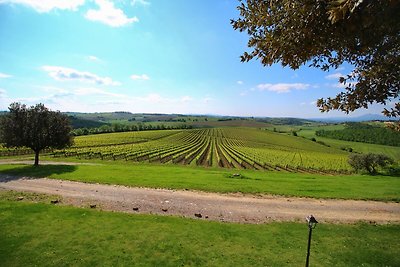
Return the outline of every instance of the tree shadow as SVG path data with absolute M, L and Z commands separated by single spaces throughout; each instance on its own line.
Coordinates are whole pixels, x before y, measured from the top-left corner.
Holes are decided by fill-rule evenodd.
M 391 172 L 379 173 L 380 176 L 391 177 L 393 177 L 400 178 L 400 171 L 398 170 Z
M 74 172 L 77 168 L 77 166 L 71 165 L 47 165 L 31 166 L 33 165 L 26 166 L 16 165 L 0 171 L 0 182 L 6 182 L 23 178 L 28 179 L 43 178 L 48 177 L 54 174 L 58 174 L 69 173 Z

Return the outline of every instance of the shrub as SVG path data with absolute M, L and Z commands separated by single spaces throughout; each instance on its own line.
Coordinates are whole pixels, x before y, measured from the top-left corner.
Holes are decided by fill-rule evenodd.
M 394 163 L 393 159 L 385 155 L 381 154 L 374 154 L 370 153 L 366 154 L 353 154 L 349 155 L 349 159 L 348 161 L 351 166 L 357 171 L 367 170 L 370 174 L 374 174 L 376 173 L 376 169 L 379 167 L 383 168 L 390 164 Z
M 322 141 L 316 141 L 317 143 L 325 146 L 329 147 L 331 146 L 327 144 Z
M 388 170 L 388 174 L 392 176 L 400 176 L 400 166 L 398 165 L 391 165 L 393 166 L 389 166 Z

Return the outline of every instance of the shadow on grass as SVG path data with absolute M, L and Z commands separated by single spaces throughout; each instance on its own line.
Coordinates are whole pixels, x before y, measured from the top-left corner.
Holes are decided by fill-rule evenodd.
M 385 171 L 378 171 L 374 173 L 367 173 L 369 172 L 360 173 L 366 176 L 377 177 L 381 176 L 390 177 L 400 177 L 400 168 L 398 167 L 399 168 L 389 169 Z
M 54 174 L 58 174 L 74 172 L 77 168 L 77 166 L 65 165 L 50 165 L 28 166 L 24 166 L 16 165 L 18 166 L 7 168 L 9 169 L 3 169 L 0 173 L 0 182 L 5 182 L 19 179 L 23 177 L 36 178 L 41 178 L 48 177 Z

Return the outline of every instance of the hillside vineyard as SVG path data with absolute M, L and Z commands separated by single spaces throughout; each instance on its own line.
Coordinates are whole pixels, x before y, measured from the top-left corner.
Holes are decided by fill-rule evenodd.
M 339 150 L 330 148 L 300 137 L 287 136 L 263 130 L 243 128 L 213 128 L 211 129 L 173 130 L 134 132 L 103 134 L 76 137 L 74 147 L 53 152 L 53 157 L 76 157 L 82 159 L 120 160 L 136 162 L 141 162 L 171 164 L 178 164 L 209 167 L 217 167 L 241 169 L 251 169 L 314 173 L 328 173 L 347 172 L 351 169 L 347 162 L 347 153 Z

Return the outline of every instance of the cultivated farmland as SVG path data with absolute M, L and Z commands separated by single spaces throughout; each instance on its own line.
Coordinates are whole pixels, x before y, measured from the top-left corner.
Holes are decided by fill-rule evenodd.
M 74 147 L 53 152 L 53 157 L 76 157 L 82 159 L 120 160 L 138 162 L 143 162 L 211 167 L 217 167 L 241 169 L 250 169 L 313 173 L 324 173 L 347 172 L 350 168 L 347 162 L 347 153 L 339 150 L 330 148 L 303 138 L 283 135 L 263 130 L 248 128 L 208 128 L 206 129 L 178 130 L 150 131 L 104 134 L 76 137 Z

